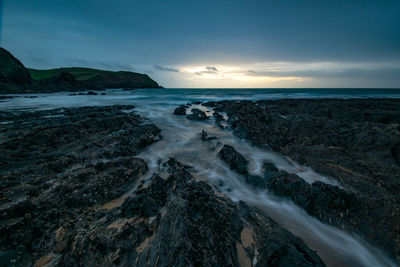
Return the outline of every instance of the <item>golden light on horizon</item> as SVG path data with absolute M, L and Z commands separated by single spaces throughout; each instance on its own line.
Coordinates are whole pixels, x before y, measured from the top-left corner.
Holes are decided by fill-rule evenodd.
M 181 68 L 182 73 L 188 74 L 187 80 L 192 80 L 200 82 L 214 81 L 235 82 L 244 82 L 248 84 L 252 84 L 255 86 L 260 86 L 260 87 L 268 85 L 270 83 L 275 83 L 285 81 L 298 82 L 302 82 L 310 79 L 305 77 L 292 76 L 266 75 L 261 73 L 256 75 L 248 70 L 248 68 L 244 67 L 231 66 L 221 65 L 216 65 L 212 67 L 202 66 L 187 66 Z M 274 73 L 275 69 L 269 72 Z M 276 73 L 280 73 L 277 70 Z

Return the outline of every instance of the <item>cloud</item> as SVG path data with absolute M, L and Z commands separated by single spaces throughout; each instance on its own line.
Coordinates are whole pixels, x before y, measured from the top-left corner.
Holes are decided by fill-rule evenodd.
M 97 64 L 101 68 L 107 69 L 110 70 L 127 71 L 135 71 L 135 70 L 131 65 L 127 64 L 126 64 L 115 62 L 98 61 Z
M 202 76 L 204 74 L 214 75 L 218 75 L 220 74 L 219 70 L 215 67 L 205 66 L 207 67 L 201 67 L 199 68 L 195 71 L 188 71 L 195 74 L 199 76 Z
M 400 68 L 385 67 L 383 68 L 368 69 L 358 68 L 347 68 L 332 70 L 316 70 L 310 69 L 310 70 L 276 71 L 267 70 L 265 71 L 255 71 L 251 70 L 247 71 L 247 76 L 260 77 L 295 77 L 318 78 L 354 78 L 363 79 L 367 78 L 386 79 L 400 80 Z
M 157 70 L 161 71 L 176 72 L 180 72 L 179 70 L 174 68 L 161 66 L 159 65 L 154 65 L 154 68 Z
M 216 72 L 218 72 L 218 69 L 216 67 L 212 67 L 208 66 L 205 68 L 209 71 Z

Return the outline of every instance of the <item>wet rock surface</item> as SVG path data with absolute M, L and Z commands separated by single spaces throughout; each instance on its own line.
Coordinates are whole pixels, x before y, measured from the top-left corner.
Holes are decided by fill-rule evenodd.
M 0 122 L 10 122 L 0 124 L 1 149 L 0 162 L 0 265 L 5 266 L 213 266 L 263 266 L 267 265 L 308 266 L 325 266 L 320 258 L 299 239 L 259 211 L 242 202 L 234 203 L 205 182 L 197 181 L 191 173 L 192 168 L 185 166 L 173 159 L 159 162 L 158 170 L 145 182 L 142 177 L 148 170 L 146 162 L 135 156 L 160 138 L 160 130 L 156 125 L 146 123 L 142 117 L 133 112 L 134 106 L 107 106 L 100 107 L 64 108 L 40 111 L 20 111 L 0 112 Z M 206 141 L 211 139 L 204 130 L 203 135 Z
M 247 175 L 247 166 L 249 162 L 247 159 L 246 159 L 230 145 L 224 145 L 222 149 L 219 151 L 219 155 L 221 159 L 227 163 L 231 169 L 241 174 L 246 175 Z
M 133 106 L 109 106 L 107 107 L 89 107 L 40 111 L 22 111 L 0 112 L 0 121 L 9 123 L 0 125 L 0 148 L 2 152 L 0 156 L 0 265 L 30 266 L 35 263 L 39 266 L 58 261 L 68 246 L 73 246 L 74 242 L 66 238 L 81 231 L 82 227 L 96 215 L 95 211 L 101 206 L 127 192 L 148 169 L 145 161 L 134 156 L 159 139 L 160 129 L 153 124 L 146 124 L 142 117 L 132 112 Z
M 192 113 L 188 115 L 187 114 L 187 119 L 192 120 L 207 120 L 208 118 L 208 117 L 205 112 L 202 111 L 196 108 L 195 108 L 191 110 Z
M 400 189 L 400 167 L 398 163 L 400 138 L 400 99 L 360 99 L 338 100 L 334 99 L 312 100 L 302 99 L 303 100 L 249 101 L 233 101 L 209 102 L 204 104 L 219 112 L 226 112 L 229 118 L 228 123 L 236 135 L 249 141 L 258 147 L 269 148 L 288 156 L 300 163 L 311 167 L 318 172 L 341 182 L 343 188 L 316 182 L 310 185 L 297 176 L 283 173 L 265 166 L 266 173 L 262 179 L 253 184 L 272 190 L 278 195 L 289 198 L 312 215 L 324 222 L 349 231 L 354 231 L 369 241 L 400 259 L 400 233 L 398 227 L 400 223 L 400 200 L 398 196 Z
M 187 168 L 175 160 L 171 159 L 160 166 L 159 171 L 155 173 L 148 184 L 138 188 L 135 195 L 126 199 L 122 205 L 111 210 L 99 210 L 85 224 L 80 231 L 71 231 L 71 235 L 65 235 L 57 242 L 67 244 L 64 248 L 65 253 L 58 259 L 58 264 L 67 266 L 79 264 L 86 264 L 95 262 L 100 265 L 149 266 L 250 266 L 254 263 L 258 266 L 272 265 L 277 266 L 325 266 L 316 254 L 305 246 L 303 242 L 257 210 L 248 206 L 242 202 L 236 204 L 228 199 L 217 194 L 209 184 L 196 181 Z
M 215 140 L 218 138 L 214 136 L 209 136 L 207 132 L 204 130 L 203 129 L 201 133 L 200 136 L 201 134 L 201 139 L 204 141 L 210 141 Z
M 178 107 L 174 110 L 174 114 L 177 115 L 186 115 L 186 110 L 187 106 L 186 105 L 182 105 Z

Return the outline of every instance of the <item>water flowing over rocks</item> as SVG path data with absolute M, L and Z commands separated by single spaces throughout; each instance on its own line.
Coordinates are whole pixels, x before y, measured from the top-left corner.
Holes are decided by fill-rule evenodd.
M 6 111 L 0 111 L 0 176 L 0 266 L 148 266 L 338 266 L 396 266 L 385 253 L 398 256 L 398 202 L 393 191 L 373 183 L 369 171 L 351 168 L 364 160 L 374 163 L 377 170 L 386 176 L 391 169 L 382 170 L 380 160 L 385 158 L 387 164 L 398 164 L 399 150 L 391 142 L 397 142 L 397 117 L 390 115 L 390 108 L 396 113 L 395 100 L 366 100 L 362 103 L 328 100 L 327 104 L 305 100 L 305 105 L 284 101 L 276 108 L 277 101 L 228 101 L 207 103 L 185 99 L 168 102 L 156 92 L 143 95 L 121 92 L 107 91 L 107 97 L 88 95 L 85 101 L 78 103 L 67 95 L 39 97 L 35 99 L 9 98 L 2 100 Z M 331 140 L 347 138 L 343 129 L 337 132 L 337 119 L 344 128 L 351 128 L 360 147 L 354 152 L 330 147 L 317 142 L 328 138 L 312 135 L 332 132 Z M 361 106 L 371 106 L 382 114 L 373 119 L 355 114 L 355 118 L 368 120 L 369 126 L 361 126 L 345 114 L 337 116 L 335 106 L 353 113 Z M 37 103 L 46 103 L 38 108 L 87 105 L 87 101 L 93 104 L 134 103 L 136 107 L 129 105 L 31 110 Z M 374 157 L 368 151 L 379 152 L 370 133 L 386 133 L 388 146 Z M 336 161 L 332 173 L 322 171 L 331 165 L 323 159 Z M 371 125 L 372 129 L 359 136 L 356 129 L 366 129 Z M 332 105 L 330 112 L 322 112 L 322 105 Z M 368 139 L 368 150 L 357 138 Z M 22 108 L 13 107 L 11 103 L 26 103 Z M 323 164 L 319 167 L 308 163 L 315 161 Z M 304 151 L 300 158 L 292 151 Z M 307 164 L 324 176 L 301 164 Z M 294 125 L 299 132 L 292 133 Z M 185 115 L 194 115 L 192 120 Z
M 247 168 L 249 161 L 232 147 L 228 145 L 224 145 L 219 154 L 222 160 L 228 164 L 231 169 L 243 175 L 246 182 L 258 188 L 271 190 L 275 194 L 289 199 L 304 209 L 311 215 L 328 224 L 332 225 L 341 229 L 355 232 L 367 239 L 372 240 L 385 249 L 391 251 L 397 249 L 392 241 L 399 237 L 396 231 L 400 219 L 398 213 L 389 213 L 386 207 L 387 203 L 383 202 L 380 197 L 365 197 L 357 193 L 317 181 L 311 184 L 308 183 L 296 175 L 277 170 L 275 167 L 267 163 L 264 164 L 264 177 L 249 175 Z
M 192 113 L 188 115 L 187 114 L 187 119 L 192 120 L 207 120 L 208 118 L 208 117 L 205 112 L 202 111 L 196 108 L 195 108 L 191 110 Z
M 169 159 L 152 178 L 150 184 L 139 188 L 134 196 L 126 199 L 121 206 L 106 212 L 101 212 L 96 216 L 99 226 L 92 229 L 88 228 L 69 237 L 71 246 L 60 260 L 63 265 L 73 265 L 79 262 L 89 263 L 96 259 L 98 263 L 122 265 L 151 266 L 157 265 L 164 266 L 250 266 L 254 262 L 261 266 L 270 265 L 325 266 L 318 256 L 304 245 L 302 241 L 294 236 L 254 208 L 250 208 L 243 202 L 236 204 L 224 197 L 217 195 L 209 185 L 203 182 L 197 182 L 185 166 L 173 159 Z
M 398 226 L 400 225 L 400 201 L 398 194 L 400 187 L 400 167 L 398 163 L 398 149 L 400 142 L 400 99 L 362 99 L 338 100 L 334 99 L 314 100 L 301 100 L 251 101 L 232 101 L 210 102 L 203 104 L 219 112 L 228 113 L 230 127 L 238 137 L 249 140 L 252 144 L 267 149 L 272 149 L 339 181 L 343 188 L 316 182 L 310 185 L 297 176 L 288 174 L 264 167 L 270 173 L 264 175 L 259 186 L 267 188 L 278 195 L 286 197 L 305 209 L 309 213 L 324 222 L 339 228 L 357 233 L 374 244 L 389 252 L 400 261 L 400 234 Z M 245 169 L 238 162 L 233 168 Z
M 62 241 L 64 236 L 70 236 L 74 230 L 78 231 L 93 214 L 97 207 L 121 196 L 148 170 L 147 164 L 141 159 L 134 156 L 149 145 L 159 140 L 160 129 L 153 124 L 145 124 L 142 117 L 129 111 L 134 106 L 109 106 L 105 107 L 90 107 L 29 112 L 25 111 L 0 112 L 0 120 L 12 121 L 12 123 L 2 125 L 0 149 L 1 151 L 0 192 L 0 265 L 4 266 L 13 263 L 18 266 L 30 265 L 34 263 L 57 261 L 69 243 Z
M 45 111 L 20 111 L 0 112 L 1 121 L 13 121 L 8 124 L 2 124 L 0 148 L 3 152 L 1 158 L 0 257 L 0 265 L 33 266 L 77 266 L 96 265 L 113 266 L 117 265 L 206 266 L 237 266 L 268 265 L 325 266 L 321 259 L 299 239 L 258 210 L 247 205 L 243 202 L 235 203 L 204 182 L 197 181 L 188 168 L 172 158 L 162 164 L 147 182 L 140 179 L 148 170 L 147 162 L 135 156 L 146 147 L 160 139 L 160 129 L 153 124 L 146 124 L 142 117 L 132 112 L 134 106 L 108 106 L 102 107 L 64 108 Z M 204 132 L 205 140 L 212 139 Z M 135 185 L 137 190 L 128 193 Z

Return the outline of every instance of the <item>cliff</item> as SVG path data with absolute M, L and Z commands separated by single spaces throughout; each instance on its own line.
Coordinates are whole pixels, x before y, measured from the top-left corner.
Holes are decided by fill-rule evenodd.
M 142 88 L 161 88 L 158 83 L 151 79 L 148 75 L 126 71 L 110 71 L 86 68 L 63 68 L 44 70 L 28 69 L 16 58 L 8 51 L 0 47 L 0 94 L 17 93 L 48 93 L 62 91 L 68 91 L 97 90 L 119 88 L 129 89 Z

